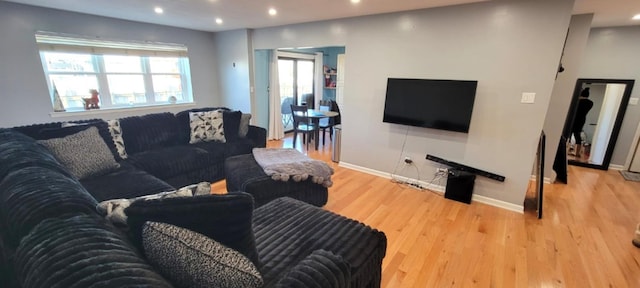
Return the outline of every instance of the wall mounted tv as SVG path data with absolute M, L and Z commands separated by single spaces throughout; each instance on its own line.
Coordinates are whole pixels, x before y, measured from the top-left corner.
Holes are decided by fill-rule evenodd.
M 459 80 L 408 79 L 388 78 L 383 122 L 468 133 L 475 97 L 477 85 L 477 81 Z

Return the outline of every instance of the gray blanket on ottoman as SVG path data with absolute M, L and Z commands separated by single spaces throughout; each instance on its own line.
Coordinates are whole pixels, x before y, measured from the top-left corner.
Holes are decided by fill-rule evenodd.
M 274 180 L 279 181 L 287 181 L 292 178 L 295 182 L 306 181 L 310 176 L 313 182 L 328 187 L 332 186 L 331 175 L 335 172 L 332 168 L 324 162 L 312 159 L 306 156 L 294 149 L 287 148 L 283 149 L 263 148 L 253 148 L 253 155 L 256 161 L 264 170 L 264 172 Z

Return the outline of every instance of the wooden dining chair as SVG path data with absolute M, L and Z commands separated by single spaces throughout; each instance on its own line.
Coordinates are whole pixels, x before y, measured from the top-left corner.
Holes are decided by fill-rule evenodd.
M 291 105 L 292 116 L 293 122 L 293 130 L 294 134 L 293 139 L 293 148 L 297 147 L 296 146 L 296 141 L 299 132 L 303 135 L 303 142 L 305 142 L 307 151 L 308 151 L 310 139 L 312 138 L 311 136 L 315 134 L 316 130 L 318 130 L 318 126 L 314 124 L 312 120 L 308 115 L 308 109 L 306 105 Z M 317 139 L 314 140 L 317 141 Z

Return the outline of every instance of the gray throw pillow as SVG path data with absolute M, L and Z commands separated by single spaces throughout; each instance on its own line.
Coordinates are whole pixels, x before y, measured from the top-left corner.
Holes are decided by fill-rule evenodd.
M 173 283 L 181 287 L 236 287 L 240 288 L 257 287 L 262 287 L 263 283 L 262 277 L 252 262 L 246 257 L 240 253 L 219 243 L 214 240 L 196 232 L 165 223 L 153 222 L 146 222 L 142 230 L 144 253 L 151 264 Z
M 241 117 L 239 129 L 238 136 L 242 138 L 245 138 L 248 133 L 250 123 L 251 115 L 252 114 L 243 113 Z
M 37 141 L 51 151 L 55 158 L 68 169 L 70 173 L 80 180 L 92 176 L 98 176 L 109 172 L 120 167 L 111 151 L 100 135 L 96 127 L 91 127 L 77 133 L 61 138 L 55 138 Z

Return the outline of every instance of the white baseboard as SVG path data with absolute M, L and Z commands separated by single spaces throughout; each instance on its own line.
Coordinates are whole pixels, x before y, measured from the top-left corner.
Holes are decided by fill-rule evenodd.
M 503 201 L 480 195 L 474 194 L 472 197 L 472 201 L 496 207 L 515 212 L 523 214 L 524 212 L 524 206 L 520 205 L 517 205 Z M 388 179 L 392 179 L 392 174 L 368 168 L 341 161 L 338 166 L 349 169 L 380 177 Z M 445 190 L 444 186 L 432 184 L 424 181 L 416 181 L 416 179 L 411 179 L 406 177 L 394 175 L 393 178 L 398 180 L 418 184 L 422 188 L 437 192 L 444 195 Z M 545 178 L 545 183 L 550 182 L 549 178 Z
M 391 174 L 368 168 L 356 165 L 351 164 L 340 160 L 339 165 L 341 167 L 347 168 L 353 170 L 354 170 L 368 174 L 377 176 L 382 177 L 387 179 L 391 179 Z
M 625 170 L 625 167 L 622 165 L 610 164 L 608 168 L 614 170 Z
M 552 182 L 551 183 L 551 178 L 549 177 L 544 177 L 543 179 L 543 183 L 546 184 L 551 184 Z M 531 180 L 534 181 L 536 180 L 536 176 L 535 175 L 531 175 Z
M 500 208 L 514 212 L 521 213 L 519 214 L 524 214 L 524 206 L 522 205 L 518 205 L 499 200 L 484 196 L 475 194 L 472 197 L 472 201 L 473 201 Z

